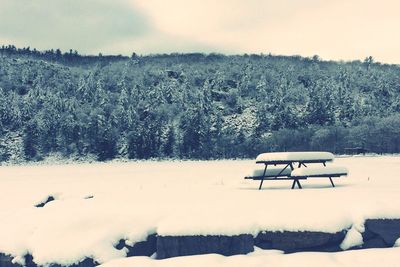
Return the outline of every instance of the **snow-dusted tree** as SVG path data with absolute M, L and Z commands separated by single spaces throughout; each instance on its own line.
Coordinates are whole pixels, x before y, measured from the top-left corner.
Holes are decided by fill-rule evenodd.
M 308 123 L 313 124 L 326 125 L 331 125 L 334 121 L 334 113 L 333 108 L 332 95 L 330 92 L 331 88 L 329 88 L 329 84 L 323 81 L 317 83 L 310 88 L 309 95 L 309 101 L 306 108 L 307 118 Z

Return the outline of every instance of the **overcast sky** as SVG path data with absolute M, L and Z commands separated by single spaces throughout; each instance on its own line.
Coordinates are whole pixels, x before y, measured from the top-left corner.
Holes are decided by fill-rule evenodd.
M 216 52 L 232 54 L 255 53 L 265 53 L 309 56 L 318 55 L 324 59 L 346 60 L 361 59 L 371 55 L 380 62 L 395 63 L 400 64 L 400 0 L 395 0 L 0 0 L 0 44 L 13 44 L 19 47 L 29 46 L 41 50 L 53 48 L 59 48 L 63 51 L 75 49 L 84 54 L 124 54 L 129 55 L 133 52 L 140 54 L 180 52 Z

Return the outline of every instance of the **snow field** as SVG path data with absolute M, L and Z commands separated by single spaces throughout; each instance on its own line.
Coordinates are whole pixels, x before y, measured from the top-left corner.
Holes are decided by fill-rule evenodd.
M 0 168 L 0 217 L 0 251 L 21 257 L 27 253 L 32 254 L 36 263 L 44 265 L 53 262 L 67 265 L 77 262 L 85 257 L 91 257 L 102 263 L 125 257 L 127 251 L 114 249 L 114 245 L 122 238 L 133 242 L 144 241 L 149 234 L 156 233 L 163 235 L 200 235 L 215 234 L 232 235 L 244 233 L 256 234 L 262 230 L 277 231 L 320 231 L 333 233 L 345 229 L 351 229 L 342 245 L 344 249 L 360 243 L 360 234 L 363 230 L 363 221 L 367 218 L 400 218 L 400 157 L 356 157 L 335 159 L 335 163 L 347 167 L 350 176 L 336 179 L 336 189 L 325 179 L 306 180 L 302 184 L 304 189 L 290 190 L 291 181 L 265 181 L 263 190 L 259 191 L 257 182 L 243 179 L 247 171 L 256 166 L 254 160 L 239 160 L 211 161 L 102 163 L 46 166 L 9 166 Z M 238 256 L 226 258 L 219 256 L 198 256 L 211 262 L 225 262 L 226 266 L 234 266 L 229 258 L 251 262 L 255 259 L 262 258 L 265 252 L 255 252 L 254 257 Z M 50 194 L 56 199 L 39 209 L 35 205 L 46 200 Z M 161 264 L 146 258 L 142 261 L 150 266 Z M 331 256 L 320 256 L 328 265 Z M 178 267 L 180 259 L 162 262 L 176 262 Z M 398 252 L 397 248 L 386 253 Z

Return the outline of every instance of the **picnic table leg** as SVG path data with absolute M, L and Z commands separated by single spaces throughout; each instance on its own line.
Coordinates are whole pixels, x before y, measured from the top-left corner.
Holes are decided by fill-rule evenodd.
M 336 187 L 335 186 L 331 177 L 329 177 L 329 179 L 332 185 L 332 187 Z
M 300 190 L 301 188 L 302 190 L 302 187 L 299 180 L 297 178 L 296 180 L 297 184 Z
M 286 165 L 275 177 L 275 179 L 279 177 L 277 176 L 280 176 L 287 167 L 290 167 L 293 172 L 294 168 L 292 164 L 293 163 L 290 163 Z M 293 190 L 293 185 L 292 188 Z
M 275 178 L 279 178 L 277 177 L 280 176 L 289 165 L 292 171 L 294 169 L 291 163 L 288 164 L 275 176 Z
M 301 189 L 302 189 L 302 187 L 300 183 L 299 179 L 296 179 L 296 177 L 293 181 L 291 189 L 294 189 L 297 183 L 298 188 Z
M 294 189 L 296 187 L 296 183 L 298 187 L 300 189 L 302 189 L 302 187 L 299 180 L 300 179 L 296 179 L 296 177 L 293 181 L 291 189 Z
M 268 164 L 265 164 L 265 167 L 262 178 L 260 183 L 259 190 L 261 190 L 263 183 L 264 179 L 267 169 Z
M 304 167 L 308 167 L 302 162 L 299 162 L 298 168 L 302 167 L 300 166 L 303 165 Z
M 294 189 L 296 184 L 296 180 L 293 180 L 293 181 L 291 189 Z

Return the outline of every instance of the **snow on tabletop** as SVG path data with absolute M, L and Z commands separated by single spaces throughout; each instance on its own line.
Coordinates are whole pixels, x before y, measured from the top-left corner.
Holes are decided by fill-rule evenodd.
M 338 164 L 348 167 L 350 172 L 349 179 L 342 179 L 335 189 L 321 179 L 311 179 L 303 184 L 303 190 L 290 190 L 291 181 L 264 182 L 263 191 L 252 181 L 243 179 L 246 170 L 254 166 L 254 160 L 235 160 L 213 161 L 103 163 L 47 166 L 5 166 L 0 168 L 0 187 L 4 189 L 0 195 L 0 251 L 22 258 L 27 252 L 31 253 L 38 264 L 43 265 L 53 262 L 65 265 L 78 262 L 86 257 L 92 257 L 101 263 L 126 256 L 126 251 L 113 248 L 121 238 L 133 243 L 145 240 L 148 235 L 156 232 L 165 235 L 233 235 L 245 233 L 255 234 L 260 231 L 319 231 L 332 233 L 345 229 L 351 229 L 352 225 L 368 218 L 400 218 L 400 179 L 397 175 L 400 171 L 400 157 L 354 157 L 337 159 Z M 356 243 L 361 230 L 355 227 L 348 239 L 349 244 Z M 41 209 L 34 206 L 50 195 L 57 196 L 55 200 L 48 203 Z M 246 256 L 239 256 L 246 260 L 251 260 Z
M 319 175 L 340 174 L 347 174 L 349 170 L 345 167 L 333 165 L 328 165 L 325 167 L 318 167 L 312 166 L 310 163 L 310 165 L 306 167 L 302 167 L 295 169 L 291 172 L 291 176 L 302 176 Z
M 278 152 L 264 153 L 257 156 L 256 160 L 257 162 L 270 161 L 294 161 L 315 160 L 322 160 L 331 161 L 334 159 L 334 155 L 332 153 L 328 152 L 313 152 L 307 151 L 309 152 Z

